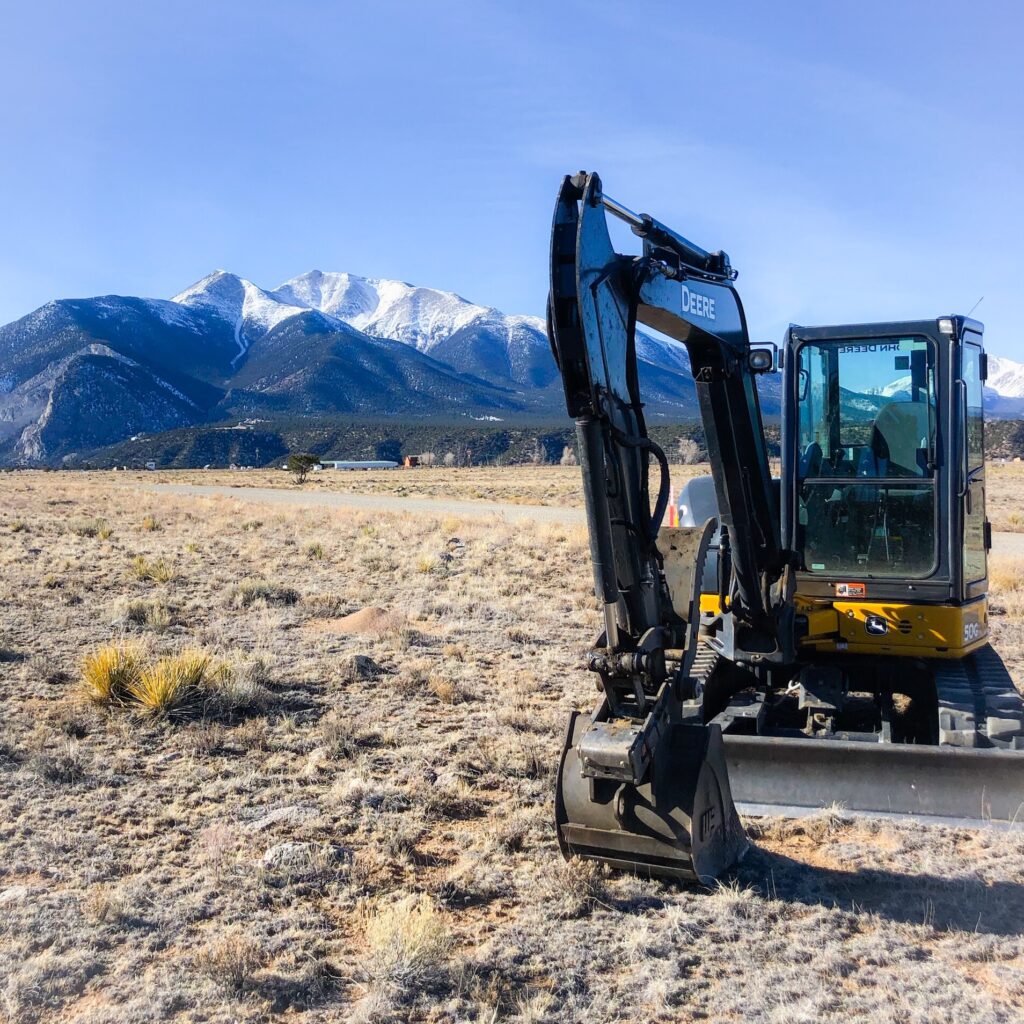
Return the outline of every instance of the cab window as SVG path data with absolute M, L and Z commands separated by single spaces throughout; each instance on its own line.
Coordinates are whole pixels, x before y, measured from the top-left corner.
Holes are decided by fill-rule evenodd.
M 936 423 L 935 344 L 924 337 L 840 340 L 805 344 L 799 349 L 798 388 L 797 490 L 799 499 L 797 532 L 806 571 L 830 575 L 922 577 L 934 571 L 937 552 L 935 514 Z

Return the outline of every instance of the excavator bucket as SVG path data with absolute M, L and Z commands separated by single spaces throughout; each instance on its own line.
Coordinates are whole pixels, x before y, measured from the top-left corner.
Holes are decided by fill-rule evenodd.
M 579 744 L 590 719 L 575 712 L 570 720 L 561 757 L 556 795 L 556 820 L 560 847 L 564 855 L 595 859 L 610 866 L 644 875 L 672 877 L 709 884 L 736 863 L 746 850 L 747 841 L 732 800 L 721 732 L 717 727 L 674 725 L 660 741 L 645 782 L 639 785 L 617 780 L 588 778 L 583 772 Z

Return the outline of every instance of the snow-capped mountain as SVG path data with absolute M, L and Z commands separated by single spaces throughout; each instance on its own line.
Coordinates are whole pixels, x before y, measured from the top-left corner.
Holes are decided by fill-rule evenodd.
M 565 414 L 561 386 L 541 319 L 478 305 L 452 292 L 352 274 L 309 271 L 270 290 L 219 269 L 168 300 L 117 296 L 57 300 L 0 329 L 0 463 L 56 463 L 68 454 L 115 443 L 129 436 L 239 416 L 281 417 L 339 415 L 493 420 L 526 415 L 559 421 Z M 697 405 L 685 346 L 639 333 L 640 379 L 649 421 L 678 422 L 696 417 Z M 1024 364 L 991 356 L 986 404 L 993 415 L 1024 416 Z M 761 392 L 762 408 L 769 416 L 779 412 L 779 379 L 765 379 Z M 869 417 L 878 406 L 878 397 L 850 395 L 843 401 Z M 889 387 L 895 395 L 906 385 L 900 379 Z
M 1002 357 L 995 356 L 990 354 L 988 358 L 988 378 L 986 382 L 986 388 L 1002 398 L 1019 398 L 1024 399 L 1024 364 Z
M 174 304 L 202 311 L 218 317 L 230 325 L 237 349 L 231 364 L 236 365 L 241 361 L 252 344 L 283 321 L 305 312 L 308 307 L 291 305 L 268 293 L 251 282 L 222 270 L 217 270 L 177 295 L 170 301 Z
M 286 282 L 273 291 L 275 296 L 287 303 L 302 305 L 337 318 L 370 335 L 401 341 L 459 370 L 505 386 L 546 387 L 558 374 L 550 355 L 544 322 L 537 317 L 510 315 L 471 302 L 454 293 L 410 285 L 400 281 L 365 278 L 346 273 L 325 273 L 316 269 Z

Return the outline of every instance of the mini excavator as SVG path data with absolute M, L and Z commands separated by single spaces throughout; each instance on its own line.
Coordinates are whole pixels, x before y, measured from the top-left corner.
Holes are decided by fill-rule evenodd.
M 592 715 L 572 714 L 560 758 L 555 805 L 561 852 L 645 874 L 709 881 L 734 865 L 748 845 L 737 811 L 795 813 L 837 802 L 852 811 L 948 820 L 1013 820 L 1024 807 L 1024 703 L 989 640 L 986 563 L 992 535 L 986 517 L 982 395 L 986 369 L 982 324 L 963 316 L 885 323 L 789 328 L 782 347 L 752 346 L 729 257 L 702 249 L 651 216 L 633 212 L 604 193 L 599 175 L 582 173 L 563 179 L 552 223 L 548 333 L 577 435 L 595 588 L 605 627 L 587 658 L 602 695 Z M 695 385 L 712 476 L 690 479 L 680 491 L 678 527 L 665 526 L 670 490 L 668 459 L 646 430 L 638 372 L 638 324 L 686 347 Z M 781 478 L 772 477 L 763 426 L 757 378 L 781 370 Z M 639 256 L 614 251 L 607 218 L 624 221 L 643 244 Z M 658 481 L 652 499 L 648 472 L 656 466 Z

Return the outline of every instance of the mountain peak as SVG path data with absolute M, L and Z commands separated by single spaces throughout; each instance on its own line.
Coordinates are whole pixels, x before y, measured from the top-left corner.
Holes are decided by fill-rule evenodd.
M 232 273 L 217 269 L 172 298 L 173 303 L 212 312 L 232 326 L 238 350 L 234 363 L 240 360 L 254 341 L 286 319 L 306 311 L 306 305 L 293 305 L 262 289 L 253 283 Z

